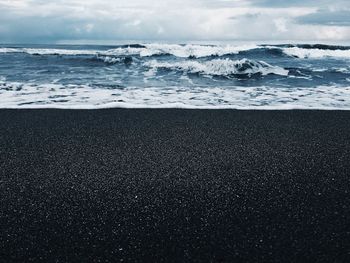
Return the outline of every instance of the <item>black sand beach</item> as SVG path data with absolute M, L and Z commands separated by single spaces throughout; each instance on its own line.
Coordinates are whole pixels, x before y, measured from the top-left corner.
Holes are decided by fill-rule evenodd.
M 0 110 L 0 262 L 241 262 L 350 262 L 350 111 L 289 111 L 179 110 L 141 110 L 112 109 L 91 111 L 77 110 Z

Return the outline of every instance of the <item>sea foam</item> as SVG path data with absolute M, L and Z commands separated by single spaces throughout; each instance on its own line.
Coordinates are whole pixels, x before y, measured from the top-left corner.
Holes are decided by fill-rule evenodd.
M 292 56 L 300 58 L 311 58 L 318 59 L 327 57 L 334 58 L 342 58 L 349 59 L 350 57 L 350 50 L 344 50 L 318 49 L 309 49 L 297 47 L 289 47 L 287 48 L 282 48 L 282 51 L 286 54 L 290 56 Z
M 227 87 L 184 87 L 172 86 L 167 88 L 151 87 L 133 87 L 114 89 L 84 85 L 41 84 L 41 85 L 13 82 L 6 82 L 3 78 L 0 82 L 0 108 L 51 108 L 74 109 L 96 109 L 118 107 L 123 108 L 169 108 L 212 109 L 337 109 L 350 110 L 350 87 L 323 86 L 308 88 L 276 88 L 263 86 L 257 87 L 241 87 L 237 86 Z

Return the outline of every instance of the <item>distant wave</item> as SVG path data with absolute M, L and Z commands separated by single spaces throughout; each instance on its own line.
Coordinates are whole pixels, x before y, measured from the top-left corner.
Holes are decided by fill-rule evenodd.
M 218 59 L 207 61 L 194 61 L 170 62 L 161 62 L 154 60 L 144 64 L 154 70 L 165 69 L 182 71 L 188 73 L 197 73 L 205 75 L 221 76 L 244 75 L 250 76 L 258 74 L 262 76 L 272 74 L 286 76 L 288 75 L 288 70 L 275 66 L 269 64 L 262 61 L 255 61 L 246 59 L 238 60 L 232 60 L 228 59 Z
M 221 46 L 199 45 L 189 45 L 167 44 L 146 44 L 142 46 L 134 47 L 121 47 L 109 50 L 103 53 L 103 55 L 138 55 L 141 57 L 148 57 L 164 55 L 169 55 L 181 58 L 198 58 L 214 56 L 221 56 L 233 54 L 237 54 L 240 52 L 260 48 L 259 46 L 253 45 L 245 45 L 239 46 L 229 45 Z
M 67 55 L 71 56 L 80 55 L 96 55 L 100 52 L 99 51 L 93 50 L 81 50 L 65 49 L 61 49 L 41 48 L 0 48 L 0 53 L 24 53 L 32 55 Z
M 275 45 L 278 47 L 286 47 L 290 48 L 297 47 L 305 49 L 312 49 L 329 50 L 350 50 L 350 46 L 329 45 L 321 44 L 299 44 L 295 45 L 291 44 L 288 44 L 284 45 Z
M 280 55 L 285 54 L 292 57 L 303 58 L 321 58 L 325 57 L 344 58 L 350 58 L 350 47 L 340 46 L 316 45 L 242 45 L 238 46 L 234 45 L 194 45 L 190 44 L 186 45 L 170 44 L 146 44 L 142 45 L 138 44 L 126 45 L 120 46 L 106 50 L 94 50 L 86 49 L 82 50 L 78 49 L 50 48 L 22 48 L 6 47 L 0 48 L 0 53 L 23 53 L 31 55 L 39 55 L 84 56 L 104 56 L 108 57 L 119 56 L 138 56 L 142 57 L 163 56 L 167 55 L 182 58 L 192 58 L 215 57 L 219 57 L 227 55 L 235 55 L 243 52 L 247 53 L 257 50 L 262 50 L 268 52 L 274 52 L 274 55 Z
M 175 45 L 153 44 L 149 44 L 151 45 L 146 45 L 146 49 L 142 52 L 141 51 L 141 56 L 150 56 L 158 54 L 169 54 L 178 57 L 187 58 L 192 57 L 197 58 L 215 56 L 221 56 L 233 54 L 237 54 L 240 52 L 260 48 L 259 46 L 253 45 L 232 46 L 234 45 L 219 46 L 193 45 Z
M 23 48 L 0 48 L 0 53 L 26 53 L 32 55 L 68 55 L 72 56 L 77 55 L 91 55 L 114 56 L 123 56 L 138 55 L 142 57 L 147 57 L 163 55 L 171 55 L 176 57 L 187 58 L 193 57 L 198 58 L 212 56 L 221 56 L 231 54 L 236 54 L 240 52 L 258 48 L 261 47 L 254 45 L 236 46 L 232 45 L 220 46 L 198 45 L 189 45 L 167 44 L 152 44 L 140 45 L 126 45 L 104 51 L 98 50 L 81 50 L 67 49 Z
M 290 47 L 288 48 L 282 48 L 282 51 L 287 55 L 299 58 L 311 58 L 318 59 L 327 57 L 336 58 L 344 58 L 349 59 L 350 57 L 350 50 L 344 49 L 339 49 L 335 50 L 331 49 L 306 48 L 294 47 Z

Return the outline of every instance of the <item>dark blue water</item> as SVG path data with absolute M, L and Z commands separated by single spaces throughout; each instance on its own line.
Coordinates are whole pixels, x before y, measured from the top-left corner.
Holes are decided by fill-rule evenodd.
M 32 107 L 37 108 L 49 107 L 66 108 L 144 107 L 224 108 L 309 108 L 350 109 L 350 47 L 318 45 L 248 45 L 244 46 L 226 45 L 195 45 L 136 44 L 119 46 L 68 46 L 38 45 L 32 46 L 0 45 L 0 108 Z

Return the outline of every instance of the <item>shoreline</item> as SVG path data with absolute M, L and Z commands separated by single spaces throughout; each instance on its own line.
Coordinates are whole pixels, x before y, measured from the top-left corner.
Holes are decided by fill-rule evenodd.
M 150 106 L 146 107 L 142 105 L 122 106 L 100 106 L 102 107 L 94 106 L 53 106 L 47 107 L 49 106 L 17 107 L 19 106 L 12 107 L 8 107 L 0 108 L 0 111 L 12 110 L 14 111 L 18 110 L 25 111 L 55 110 L 70 111 L 91 111 L 114 110 L 173 110 L 196 111 L 237 111 L 248 112 L 250 111 L 255 112 L 264 111 L 268 112 L 289 111 L 322 111 L 349 112 L 350 108 L 326 107 L 305 108 L 304 106 L 296 107 L 283 107 L 279 108 L 274 106 L 270 106 L 242 107 L 220 106 L 211 106 L 213 107 L 205 106 L 190 106 L 186 105 L 178 106 L 169 105 L 168 107 L 163 105 L 161 106 Z
M 346 262 L 350 257 L 348 245 L 350 230 L 347 225 L 350 219 L 350 111 L 300 110 L 261 110 L 135 109 L 68 110 L 64 109 L 0 109 L 0 172 L 1 212 L 0 259 L 6 262 L 24 261 L 99 261 L 150 262 L 154 261 L 177 262 L 243 262 L 272 261 L 283 262 L 308 261 Z

